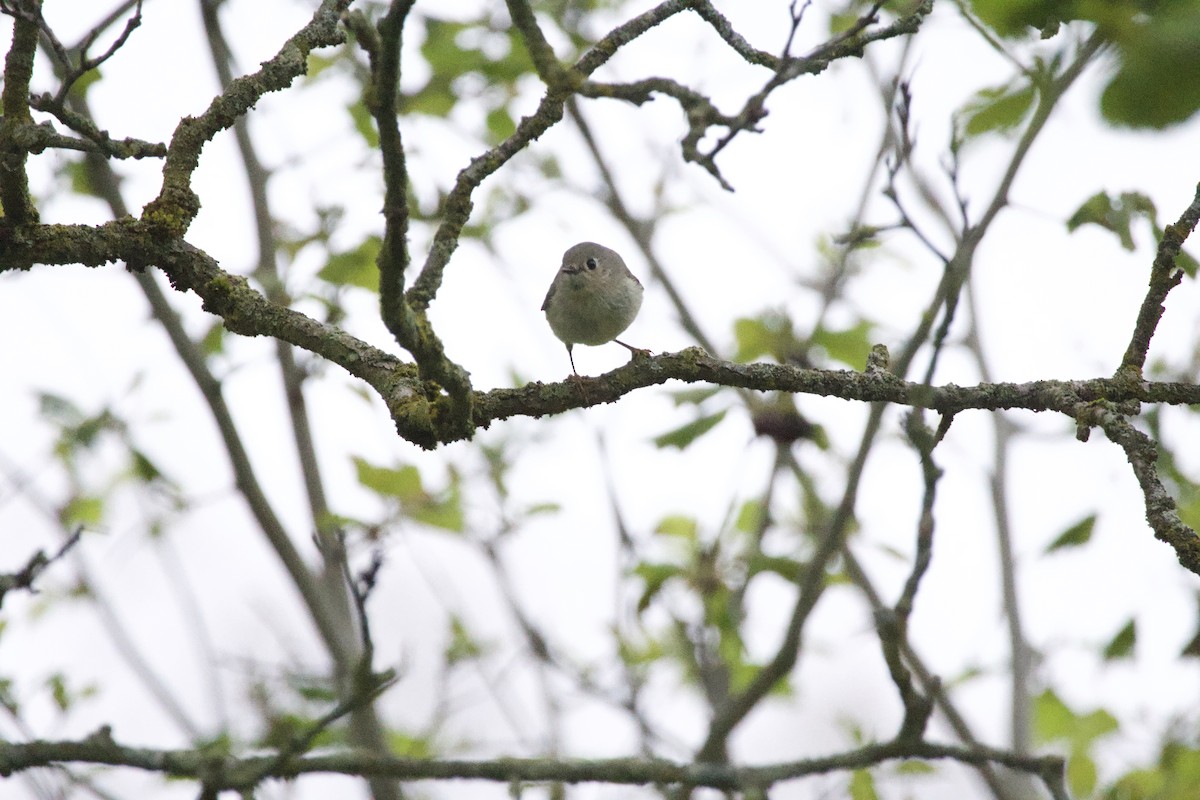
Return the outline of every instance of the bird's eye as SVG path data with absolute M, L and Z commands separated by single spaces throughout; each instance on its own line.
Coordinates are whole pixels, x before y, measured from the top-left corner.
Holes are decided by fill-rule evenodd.
M 589 270 L 593 270 L 597 269 L 598 263 L 595 257 L 589 257 L 586 262 L 586 265 Z

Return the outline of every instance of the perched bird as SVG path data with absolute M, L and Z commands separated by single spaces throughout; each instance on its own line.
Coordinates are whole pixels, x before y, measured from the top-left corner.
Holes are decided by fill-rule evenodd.
M 573 373 L 578 376 L 573 360 L 573 345 L 580 344 L 595 346 L 615 341 L 636 355 L 647 355 L 648 351 L 633 347 L 616 339 L 635 319 L 643 300 L 643 287 L 615 251 L 591 242 L 583 242 L 570 247 L 564 254 L 561 267 L 553 280 L 542 306 L 552 331 L 566 346 Z

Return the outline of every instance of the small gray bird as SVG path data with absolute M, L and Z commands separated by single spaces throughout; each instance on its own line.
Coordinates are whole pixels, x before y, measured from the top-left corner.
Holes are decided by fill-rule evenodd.
M 649 353 L 615 339 L 635 320 L 643 299 L 643 287 L 615 251 L 591 242 L 582 242 L 571 247 L 564 254 L 562 264 L 551 285 L 542 306 L 552 331 L 566 346 L 573 373 L 577 376 L 572 351 L 574 344 L 599 345 L 615 341 L 636 355 Z

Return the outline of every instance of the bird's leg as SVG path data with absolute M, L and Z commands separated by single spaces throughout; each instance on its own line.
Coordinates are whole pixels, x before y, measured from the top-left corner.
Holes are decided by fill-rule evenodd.
M 637 348 L 615 339 L 614 342 L 624 347 L 630 351 L 634 359 L 650 358 L 653 352 L 647 349 Z
M 590 404 L 586 390 L 583 384 L 583 378 L 578 373 L 573 361 L 573 345 L 568 343 L 566 346 L 572 369 L 572 374 L 569 378 L 577 387 L 585 404 Z

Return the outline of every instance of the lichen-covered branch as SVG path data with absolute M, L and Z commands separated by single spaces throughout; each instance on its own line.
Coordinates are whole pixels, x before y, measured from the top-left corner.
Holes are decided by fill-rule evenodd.
M 1122 447 L 1137 479 L 1144 497 L 1147 521 L 1158 539 L 1170 545 L 1175 551 L 1180 564 L 1195 574 L 1200 575 L 1200 535 L 1181 520 L 1176 510 L 1176 504 L 1159 478 L 1157 470 L 1158 449 L 1154 441 L 1137 429 L 1122 415 L 1113 409 L 1112 404 L 1098 402 L 1079 406 L 1076 416 L 1081 425 L 1099 425 L 1110 440 Z
M 1164 304 L 1167 294 L 1182 281 L 1182 271 L 1176 268 L 1176 261 L 1183 244 L 1195 228 L 1200 217 L 1200 184 L 1194 198 L 1175 224 L 1166 226 L 1151 269 L 1148 291 L 1139 310 L 1132 336 L 1119 371 L 1132 379 L 1140 378 L 1151 340 L 1164 311 Z
M 38 41 L 41 0 L 32 0 L 14 6 L 7 3 L 0 5 L 0 10 L 14 18 L 13 38 L 4 63 L 3 88 L 0 97 L 0 203 L 5 219 L 17 225 L 37 222 L 38 214 L 30 196 L 26 167 L 29 150 L 28 143 L 22 140 L 22 133 L 33 124 L 28 101 L 33 70 L 33 63 Z
M 28 769 L 68 763 L 84 763 L 131 767 L 175 777 L 201 780 L 211 790 L 249 790 L 266 777 L 289 779 L 323 773 L 392 778 L 405 781 L 465 779 L 509 783 L 516 781 L 573 783 L 598 782 L 620 785 L 671 785 L 700 786 L 728 790 L 765 790 L 778 783 L 837 770 L 853 770 L 901 759 L 948 759 L 971 765 L 999 764 L 1043 778 L 1056 798 L 1066 799 L 1066 794 L 1054 791 L 1056 782 L 1060 788 L 1064 762 L 1060 756 L 1032 757 L 985 746 L 965 747 L 917 741 L 872 744 L 829 756 L 751 767 L 706 763 L 681 764 L 657 759 L 627 758 L 587 760 L 503 758 L 482 761 L 388 758 L 355 751 L 299 757 L 282 761 L 271 755 L 239 758 L 222 753 L 209 754 L 202 750 L 159 750 L 125 747 L 116 743 L 106 728 L 81 741 L 39 741 L 15 744 L 0 740 L 0 777 Z
M 187 230 L 199 209 L 199 200 L 191 188 L 191 177 L 198 165 L 201 150 L 217 133 L 230 127 L 266 94 L 286 88 L 307 70 L 307 56 L 314 49 L 340 43 L 344 36 L 338 24 L 339 17 L 351 0 L 324 0 L 309 22 L 285 43 L 275 56 L 262 64 L 257 72 L 235 79 L 199 117 L 184 117 L 174 131 L 163 168 L 163 183 L 159 195 L 146 206 L 142 217 L 161 228 L 168 236 L 181 237 Z

